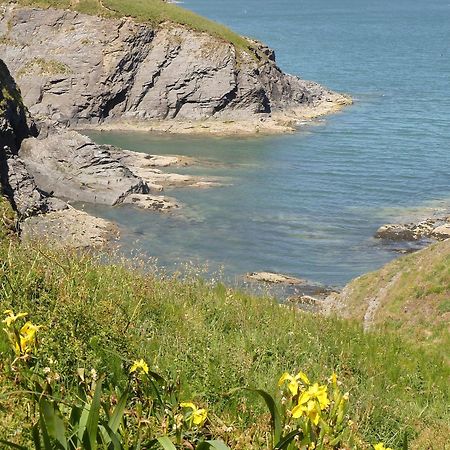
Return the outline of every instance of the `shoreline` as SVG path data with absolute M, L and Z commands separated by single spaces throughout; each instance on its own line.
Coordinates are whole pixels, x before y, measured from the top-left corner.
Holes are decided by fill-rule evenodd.
M 254 114 L 252 118 L 244 119 L 211 118 L 200 120 L 180 120 L 172 119 L 140 121 L 131 119 L 125 119 L 98 124 L 81 124 L 70 128 L 79 131 L 86 130 L 105 131 L 120 131 L 127 132 L 131 131 L 167 134 L 174 135 L 198 135 L 203 136 L 207 135 L 222 136 L 254 136 L 275 135 L 287 133 L 294 133 L 299 130 L 302 125 L 320 117 L 336 113 L 353 104 L 353 99 L 349 95 L 335 93 L 332 97 L 312 106 L 304 106 L 286 111 L 260 115 Z

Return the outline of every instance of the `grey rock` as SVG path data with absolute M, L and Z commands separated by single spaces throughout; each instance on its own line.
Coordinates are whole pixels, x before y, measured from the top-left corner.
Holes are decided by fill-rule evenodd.
M 53 246 L 63 247 L 82 248 L 100 247 L 106 244 L 118 235 L 118 230 L 116 226 L 110 222 L 100 218 L 94 217 L 86 213 L 70 207 L 60 211 L 54 211 L 46 214 L 34 216 L 26 219 L 22 224 L 22 240 L 32 240 L 36 239 L 43 240 Z
M 3 158 L 9 154 L 16 154 L 22 140 L 29 136 L 37 134 L 36 126 L 31 119 L 27 110 L 23 105 L 20 92 L 16 84 L 4 62 L 0 58 L 0 147 L 4 152 Z
M 252 273 L 248 273 L 245 277 L 250 280 L 259 281 L 268 283 L 293 285 L 297 285 L 306 284 L 308 281 L 286 275 L 270 272 L 253 272 Z
M 145 121 L 155 119 L 197 120 L 213 117 L 236 120 L 253 116 L 268 116 L 272 113 L 344 98 L 316 84 L 283 73 L 276 64 L 274 53 L 262 44 L 254 42 L 254 54 L 239 50 L 223 40 L 176 25 L 155 28 L 129 19 L 107 19 L 66 10 L 25 8 L 8 3 L 0 20 L 0 34 L 7 38 L 0 43 L 0 51 L 20 84 L 26 102 L 36 117 L 48 119 L 56 123 L 79 126 L 124 120 Z
M 428 218 L 428 219 L 420 221 L 416 223 L 398 224 L 387 224 L 380 227 L 375 234 L 375 238 L 391 241 L 418 241 L 425 238 L 432 238 L 442 240 L 450 237 L 450 221 L 446 218 Z
M 441 240 L 445 240 L 450 238 L 450 220 L 449 222 L 439 226 L 435 228 L 431 231 L 431 236 L 437 239 Z
M 40 188 L 54 195 L 72 200 L 83 201 L 113 205 L 120 204 L 130 194 L 137 193 L 148 194 L 148 186 L 139 178 L 117 160 L 111 157 L 110 153 L 104 148 L 97 145 L 87 137 L 73 131 L 63 131 L 51 135 L 44 139 L 29 138 L 23 141 L 19 154 Z

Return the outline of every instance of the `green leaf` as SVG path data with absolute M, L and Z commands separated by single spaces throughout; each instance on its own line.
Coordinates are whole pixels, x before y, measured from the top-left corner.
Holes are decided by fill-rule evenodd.
M 100 426 L 100 429 L 102 433 L 102 435 L 107 436 L 107 439 L 104 439 L 104 443 L 108 446 L 108 450 L 123 450 L 124 448 L 120 440 L 120 438 L 115 431 L 114 431 L 106 424 Z
M 43 415 L 41 413 L 40 415 L 39 422 L 42 433 L 42 434 L 44 445 L 45 450 L 53 450 L 52 447 L 50 439 L 48 433 L 45 420 Z
M 295 437 L 301 434 L 302 434 L 302 430 L 294 430 L 284 437 L 274 446 L 274 450 L 283 450 L 287 449 L 288 445 L 292 442 Z
M 64 421 L 58 408 L 55 403 L 51 403 L 45 399 L 41 399 L 39 403 L 41 418 L 44 420 L 49 437 L 53 438 L 57 443 L 58 447 L 67 450 L 68 446 L 66 436 L 66 430 L 64 425 Z
M 95 450 L 97 447 L 97 442 L 98 426 L 100 410 L 100 403 L 102 391 L 102 380 L 100 379 L 97 383 L 95 390 L 93 399 L 89 409 L 89 414 L 87 420 L 85 434 L 83 437 L 83 441 L 86 447 L 90 450 Z
M 201 442 L 197 445 L 195 450 L 230 450 L 230 449 L 223 441 L 215 440 L 209 440 L 207 441 L 203 441 Z
M 408 450 L 408 436 L 406 431 L 405 430 L 403 441 L 402 450 Z
M 158 438 L 157 439 L 157 440 L 164 450 L 176 450 L 176 448 L 174 444 L 171 441 L 168 436 L 163 436 Z
M 274 399 L 270 394 L 263 390 L 258 389 L 244 388 L 246 390 L 257 393 L 263 398 L 270 412 L 272 421 L 272 426 L 274 437 L 274 442 L 280 441 L 281 437 L 281 418 L 277 407 Z
M 89 417 L 90 405 L 86 404 L 82 410 L 80 415 L 79 418 L 78 426 L 78 430 L 77 437 L 78 435 L 78 440 L 81 441 L 83 440 L 83 436 L 86 429 L 88 417 Z
M 124 412 L 126 407 L 128 397 L 128 393 L 129 392 L 125 391 L 120 398 L 108 422 L 108 425 L 110 429 L 115 433 L 118 429 L 122 420 Z
M 35 448 L 35 450 L 41 450 L 41 443 L 39 429 L 39 422 L 38 422 L 34 424 L 32 428 L 32 436 Z

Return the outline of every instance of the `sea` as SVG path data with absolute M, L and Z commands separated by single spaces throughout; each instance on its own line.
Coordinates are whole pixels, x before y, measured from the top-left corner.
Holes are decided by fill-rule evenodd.
M 313 121 L 292 134 L 250 137 L 176 136 L 131 132 L 89 132 L 95 141 L 146 153 L 186 155 L 208 163 L 176 169 L 180 172 L 221 178 L 225 186 L 205 189 L 180 188 L 165 191 L 182 203 L 182 208 L 172 215 L 138 210 L 128 206 L 113 207 L 85 205 L 87 211 L 116 222 L 122 230 L 117 251 L 127 256 L 141 255 L 171 273 L 187 266 L 199 267 L 206 277 L 218 277 L 231 284 L 238 283 L 247 272 L 268 271 L 286 274 L 330 286 L 342 286 L 354 277 L 376 269 L 398 256 L 399 245 L 383 243 L 372 236 L 383 223 L 413 220 L 435 214 L 448 214 L 450 205 L 450 0 L 226 0 L 185 0 L 182 6 L 225 24 L 241 34 L 263 41 L 275 50 L 278 64 L 284 71 L 322 84 L 333 90 L 349 94 L 355 103 L 338 113 Z

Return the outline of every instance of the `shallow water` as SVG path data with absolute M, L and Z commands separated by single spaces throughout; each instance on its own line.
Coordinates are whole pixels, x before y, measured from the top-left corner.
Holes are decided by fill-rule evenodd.
M 225 177 L 230 186 L 210 189 L 178 189 L 166 192 L 183 202 L 183 209 L 175 215 L 144 212 L 127 207 L 110 208 L 86 206 L 86 210 L 116 221 L 123 227 L 121 247 L 126 254 L 136 250 L 158 258 L 159 263 L 171 269 L 184 260 L 207 265 L 213 270 L 221 266 L 229 278 L 250 271 L 268 270 L 286 273 L 331 285 L 342 285 L 353 277 L 378 267 L 397 255 L 371 237 L 380 224 L 450 206 L 450 1 L 424 0 L 370 1 L 352 0 L 284 0 L 275 2 L 264 0 L 213 2 L 206 0 L 186 0 L 184 6 L 231 26 L 237 31 L 264 41 L 276 50 L 278 63 L 284 70 L 322 83 L 333 89 L 349 93 L 356 103 L 342 112 L 316 122 L 291 135 L 251 138 L 166 137 L 140 133 L 90 132 L 96 141 L 150 153 L 186 155 L 213 160 L 220 164 L 179 169 L 185 172 Z

